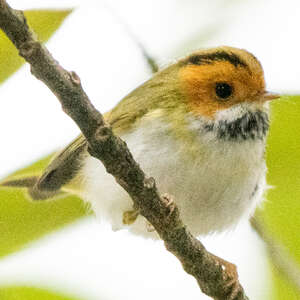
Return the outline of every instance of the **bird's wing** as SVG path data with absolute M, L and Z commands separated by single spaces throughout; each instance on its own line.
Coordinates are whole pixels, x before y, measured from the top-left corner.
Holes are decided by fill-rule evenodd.
M 42 200 L 58 196 L 67 191 L 76 192 L 76 190 L 80 189 L 79 183 L 81 182 L 80 177 L 81 173 L 80 172 L 84 162 L 84 158 L 89 156 L 87 149 L 87 142 L 83 135 L 81 134 L 72 142 L 61 151 L 56 154 L 44 171 L 40 176 L 22 177 L 5 180 L 0 183 L 0 186 L 8 187 L 27 188 L 30 196 L 33 200 Z M 120 123 L 125 122 L 127 120 L 136 117 L 123 110 L 119 110 L 111 116 L 109 112 L 104 115 L 105 119 L 112 123 L 113 131 L 116 126 L 116 130 L 119 134 L 118 128 Z
M 80 180 L 80 170 L 83 166 L 84 160 L 89 154 L 87 150 L 87 143 L 83 135 L 81 135 L 54 157 L 40 177 L 21 178 L 17 179 L 9 180 L 0 183 L 0 186 L 22 187 L 27 188 L 31 197 L 36 200 L 49 198 L 61 193 L 61 190 L 76 192 L 76 188 Z M 151 110 L 153 110 L 163 102 L 169 108 L 168 97 L 174 96 L 174 92 L 172 88 L 168 87 L 172 81 L 169 76 L 163 71 L 158 73 L 152 78 L 134 90 L 121 101 L 109 112 L 104 115 L 105 120 L 112 126 L 114 133 L 121 136 L 128 131 L 132 129 L 136 122 Z

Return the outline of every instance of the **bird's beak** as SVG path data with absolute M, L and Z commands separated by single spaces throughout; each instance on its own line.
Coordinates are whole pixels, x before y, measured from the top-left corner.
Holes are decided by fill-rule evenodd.
M 277 94 L 267 91 L 265 91 L 261 98 L 261 99 L 263 102 L 272 100 L 280 98 L 280 96 L 281 95 Z

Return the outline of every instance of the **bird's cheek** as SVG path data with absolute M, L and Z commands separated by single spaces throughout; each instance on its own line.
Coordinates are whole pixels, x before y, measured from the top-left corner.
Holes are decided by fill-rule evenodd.
M 197 116 L 201 116 L 205 117 L 209 119 L 214 119 L 216 115 L 219 111 L 227 109 L 231 107 L 232 106 L 230 102 L 222 102 L 222 103 L 217 100 L 212 99 L 212 98 L 202 94 L 198 97 L 188 96 L 187 99 L 187 104 L 189 108 L 189 109 L 193 114 Z
M 186 105 L 188 106 L 188 110 L 197 116 L 202 116 L 210 119 L 214 119 L 215 115 L 219 110 L 223 110 L 228 108 L 232 105 L 231 101 L 219 101 L 214 93 L 214 80 L 209 76 L 204 76 L 209 72 L 199 72 L 199 66 L 189 66 L 182 69 L 179 73 L 179 77 L 180 87 L 185 99 Z M 211 86 L 208 82 L 212 82 Z
M 180 71 L 179 78 L 181 91 L 184 96 L 184 100 L 190 112 L 197 116 L 205 116 L 212 119 L 215 112 L 215 107 L 209 103 L 208 99 L 209 97 L 208 93 L 203 87 L 205 84 L 205 80 L 201 80 L 199 77 L 199 73 L 197 69 L 193 67 L 187 67 Z
M 189 88 L 185 88 L 184 93 L 185 97 L 185 101 L 189 111 L 196 116 L 200 116 L 205 117 L 209 119 L 214 119 L 217 112 L 228 108 L 231 106 L 231 102 L 221 102 L 214 97 L 214 96 L 210 94 L 209 90 L 204 90 L 200 84 L 198 89 L 193 86 L 193 89 Z

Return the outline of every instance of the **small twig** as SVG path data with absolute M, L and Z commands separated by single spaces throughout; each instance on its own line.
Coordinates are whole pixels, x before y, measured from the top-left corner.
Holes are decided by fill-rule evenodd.
M 69 72 L 62 68 L 53 58 L 46 48 L 37 41 L 28 26 L 22 12 L 14 10 L 8 6 L 5 0 L 0 0 L 0 27 L 12 41 L 19 51 L 20 55 L 30 64 L 32 74 L 45 83 L 58 98 L 64 111 L 75 121 L 88 142 L 90 154 L 102 161 L 108 173 L 112 174 L 120 185 L 126 190 L 141 213 L 152 225 L 164 241 L 167 249 L 179 258 L 185 271 L 195 277 L 202 291 L 209 296 L 219 300 L 229 299 L 234 300 L 247 299 L 241 284 L 237 280 L 231 285 L 233 279 L 224 266 L 218 262 L 190 232 L 181 221 L 178 209 L 174 202 L 168 196 L 161 197 L 157 189 L 153 178 L 148 178 L 134 160 L 125 143 L 118 137 L 113 134 L 111 128 L 104 120 L 101 114 L 96 110 L 83 90 L 78 76 L 73 72 Z
M 142 44 L 140 40 L 134 33 L 128 25 L 115 10 L 108 6 L 107 7 L 114 17 L 117 22 L 118 23 L 123 27 L 128 35 L 137 46 L 140 50 L 142 54 L 152 73 L 154 73 L 158 72 L 159 68 L 157 61 L 154 58 L 148 51 L 144 45 Z
M 264 225 L 256 218 L 251 218 L 251 224 L 252 226 L 263 240 L 265 242 L 268 251 L 273 263 L 278 271 L 282 272 L 289 281 L 291 283 L 292 283 L 299 292 L 300 294 L 300 268 L 289 254 L 285 248 L 269 234 Z

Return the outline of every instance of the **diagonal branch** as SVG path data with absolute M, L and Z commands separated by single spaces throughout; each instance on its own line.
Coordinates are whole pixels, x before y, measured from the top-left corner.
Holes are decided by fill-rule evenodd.
M 129 37 L 136 45 L 139 48 L 144 59 L 152 73 L 153 74 L 159 71 L 159 66 L 155 58 L 151 55 L 150 54 L 146 48 L 140 40 L 134 33 L 130 28 L 126 22 L 118 15 L 116 11 L 110 8 L 109 8 L 112 14 L 116 20 L 125 30 L 125 31 Z
M 0 27 L 15 45 L 21 55 L 31 66 L 31 73 L 45 83 L 56 96 L 60 102 L 64 111 L 75 121 L 88 142 L 90 154 L 102 161 L 108 173 L 112 174 L 116 180 L 128 193 L 141 214 L 151 223 L 165 243 L 166 248 L 176 256 L 181 262 L 185 271 L 195 277 L 202 291 L 209 296 L 219 300 L 229 299 L 233 300 L 248 299 L 240 283 L 232 277 L 224 265 L 205 249 L 203 245 L 192 235 L 180 219 L 178 208 L 169 196 L 161 196 L 156 187 L 154 179 L 147 177 L 133 158 L 126 145 L 120 138 L 114 135 L 109 125 L 105 121 L 100 113 L 96 110 L 83 90 L 78 76 L 73 72 L 69 72 L 61 67 L 44 46 L 40 44 L 30 30 L 22 13 L 9 7 L 5 0 L 0 0 Z
M 251 218 L 251 224 L 252 226 L 263 240 L 265 242 L 268 251 L 273 263 L 276 267 L 277 270 L 284 274 L 284 275 L 289 281 L 289 282 L 293 284 L 296 289 L 300 292 L 300 268 L 284 247 L 279 242 L 274 239 L 265 227 L 263 223 L 256 217 Z

